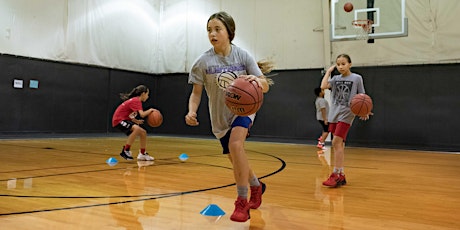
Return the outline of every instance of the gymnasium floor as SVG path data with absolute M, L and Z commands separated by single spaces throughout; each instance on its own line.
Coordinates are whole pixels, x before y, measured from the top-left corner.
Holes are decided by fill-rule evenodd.
M 125 141 L 124 136 L 75 136 L 62 138 L 56 135 L 43 138 L 19 137 L 0 140 L 0 156 L 3 162 L 0 172 L 0 229 L 212 229 L 458 229 L 457 213 L 460 202 L 458 195 L 460 188 L 460 153 L 445 152 L 347 147 L 345 160 L 348 185 L 334 189 L 322 187 L 321 183 L 330 173 L 333 154 L 330 150 L 320 151 L 312 144 L 247 141 L 246 147 L 251 166 L 267 187 L 262 206 L 257 210 L 251 210 L 251 219 L 244 223 L 237 223 L 229 220 L 236 194 L 231 167 L 227 157 L 221 154 L 219 142 L 211 138 L 193 138 L 166 136 L 148 137 L 148 152 L 155 157 L 155 162 L 124 161 L 118 154 Z M 224 211 L 225 215 L 216 217 L 199 214 L 212 203 Z M 112 156 L 119 162 L 111 166 L 105 162 Z M 182 162 L 178 157 L 183 152 L 190 158 Z M 133 153 L 137 153 L 137 140 L 133 148 Z

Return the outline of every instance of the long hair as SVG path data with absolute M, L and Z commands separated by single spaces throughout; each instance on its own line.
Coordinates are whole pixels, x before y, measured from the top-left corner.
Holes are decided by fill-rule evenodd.
M 134 97 L 140 96 L 141 94 L 145 92 L 149 92 L 149 90 L 147 86 L 143 85 L 139 85 L 131 90 L 131 92 L 127 93 L 120 93 L 120 98 L 124 101 Z
M 275 67 L 274 63 L 273 61 L 265 60 L 261 60 L 257 62 L 259 68 L 262 72 L 264 75 L 266 80 L 269 85 L 273 85 L 274 83 L 274 81 L 269 77 L 266 75 L 269 74 Z

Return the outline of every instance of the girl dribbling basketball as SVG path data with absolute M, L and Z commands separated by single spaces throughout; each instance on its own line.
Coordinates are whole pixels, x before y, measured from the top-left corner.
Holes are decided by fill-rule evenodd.
M 327 180 L 323 182 L 323 186 L 334 187 L 338 187 L 347 183 L 345 178 L 344 167 L 345 141 L 349 130 L 355 117 L 350 108 L 350 103 L 352 99 L 356 94 L 365 92 L 362 76 L 351 72 L 350 69 L 352 65 L 351 58 L 346 54 L 340 54 L 336 59 L 336 64 L 329 68 L 323 78 L 321 84 L 321 89 L 331 89 L 331 99 L 332 101 L 328 117 L 329 123 L 329 131 L 333 134 L 332 145 L 335 156 L 335 162 L 333 172 Z M 330 77 L 336 67 L 340 74 Z M 370 112 L 369 114 L 359 118 L 365 120 L 369 119 Z
M 193 65 L 189 77 L 189 83 L 194 85 L 189 99 L 188 112 L 184 119 L 187 125 L 194 126 L 198 125 L 197 112 L 203 89 L 205 89 L 208 97 L 212 131 L 216 138 L 220 140 L 224 154 L 228 154 L 230 160 L 233 166 L 234 176 L 236 182 L 238 198 L 235 202 L 235 210 L 229 219 L 239 222 L 246 222 L 249 218 L 249 210 L 258 208 L 261 204 L 262 194 L 265 189 L 265 184 L 259 181 L 249 165 L 244 146 L 249 130 L 255 118 L 255 113 L 248 116 L 238 116 L 232 113 L 225 104 L 225 95 L 223 86 L 228 85 L 229 78 L 243 77 L 250 81 L 255 81 L 265 94 L 269 89 L 269 84 L 257 62 L 244 50 L 231 43 L 235 35 L 235 24 L 233 18 L 225 12 L 219 12 L 210 16 L 207 22 L 208 39 L 213 47 L 200 56 Z M 248 203 L 248 184 L 252 192 Z
M 136 138 L 139 136 L 140 140 L 140 149 L 136 160 L 145 161 L 151 161 L 155 159 L 146 152 L 146 145 L 147 131 L 143 127 L 139 126 L 144 123 L 143 119 L 136 119 L 137 116 L 145 118 L 155 110 L 153 108 L 143 111 L 142 102 L 145 102 L 149 97 L 149 89 L 144 85 L 139 85 L 133 89 L 127 94 L 120 94 L 121 99 L 125 101 L 122 104 L 118 106 L 114 113 L 112 120 L 112 126 L 125 133 L 128 137 L 126 143 L 123 147 L 120 156 L 127 160 L 133 160 L 132 154 L 130 149 Z

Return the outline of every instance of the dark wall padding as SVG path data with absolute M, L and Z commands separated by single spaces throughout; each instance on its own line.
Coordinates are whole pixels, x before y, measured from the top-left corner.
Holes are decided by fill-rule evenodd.
M 355 119 L 348 135 L 347 145 L 381 147 L 391 147 L 421 149 L 432 149 L 452 151 L 460 151 L 460 123 L 456 121 L 460 113 L 460 92 L 457 88 L 460 84 L 460 64 L 440 64 L 438 65 L 395 66 L 379 67 L 353 67 L 352 71 L 362 75 L 367 93 L 373 98 L 374 106 L 374 114 L 368 122 Z M 320 135 L 321 130 L 314 116 L 314 103 L 313 88 L 319 85 L 321 77 L 318 70 L 295 70 L 291 71 L 281 71 L 278 76 L 274 77 L 275 84 L 265 98 L 264 104 L 255 123 L 252 134 L 269 137 L 288 138 L 314 140 Z
M 355 120 L 350 136 L 350 141 L 362 144 L 374 144 L 380 146 L 408 146 L 412 148 L 443 149 L 450 150 L 455 149 L 460 151 L 460 136 L 458 131 L 460 127 L 458 120 L 460 112 L 460 92 L 457 88 L 460 84 L 460 64 L 440 64 L 436 65 L 402 66 L 353 68 L 354 71 L 363 75 L 367 92 L 373 98 L 375 107 L 372 119 L 366 122 Z
M 264 97 L 264 103 L 256 118 L 251 134 L 255 136 L 260 136 L 282 138 L 303 138 L 307 140 L 317 139 L 321 134 L 321 127 L 316 120 L 315 101 L 316 97 L 314 93 L 314 88 L 319 87 L 322 75 L 320 70 L 295 70 L 293 71 L 278 71 L 276 76 L 272 77 L 275 83 Z
M 45 61 L 7 55 L 0 55 L 0 93 L 1 97 L 0 135 L 39 133 L 96 133 L 119 132 L 111 127 L 111 118 L 116 107 L 121 103 L 119 93 L 128 92 L 137 85 L 145 83 L 151 90 L 150 99 L 144 104 L 145 108 L 153 107 L 159 109 L 164 115 L 163 125 L 157 128 L 147 128 L 151 134 L 202 135 L 212 136 L 207 106 L 207 97 L 204 91 L 198 114 L 200 124 L 197 128 L 185 125 L 184 117 L 188 110 L 187 105 L 192 86 L 187 83 L 187 74 L 156 75 L 88 66 Z M 352 71 L 363 75 L 366 92 L 374 99 L 374 116 L 368 121 L 355 120 L 349 133 L 347 145 L 378 147 L 396 147 L 456 151 L 460 151 L 460 126 L 456 119 L 460 113 L 460 91 L 456 89 L 460 84 L 460 64 L 441 64 L 435 65 L 353 67 Z M 319 86 L 321 79 L 320 69 L 274 71 L 278 74 L 273 77 L 275 84 L 265 96 L 263 105 L 251 130 L 251 135 L 257 137 L 311 143 L 320 135 L 321 129 L 315 118 L 314 96 L 313 89 Z M 24 89 L 13 89 L 13 79 L 24 79 Z M 31 89 L 28 84 L 31 79 L 39 81 L 39 89 Z
M 42 61 L 5 55 L 0 55 L 0 93 L 1 97 L 0 130 L 3 133 L 42 132 L 76 133 L 87 132 L 104 132 L 106 128 L 106 122 L 109 80 L 107 77 L 110 70 L 84 66 Z M 23 89 L 13 88 L 14 79 L 24 80 Z M 39 80 L 39 85 L 38 89 L 29 88 L 29 80 Z

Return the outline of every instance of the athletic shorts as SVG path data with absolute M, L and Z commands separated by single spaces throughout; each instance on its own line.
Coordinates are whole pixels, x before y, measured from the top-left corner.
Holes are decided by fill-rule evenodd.
M 132 132 L 132 128 L 135 123 L 130 120 L 126 120 L 122 121 L 116 126 L 114 127 L 125 133 L 128 137 Z
M 226 134 L 224 137 L 220 138 L 220 142 L 223 149 L 223 154 L 228 154 L 230 153 L 229 146 L 229 140 L 231 133 L 233 127 L 243 127 L 248 129 L 248 133 L 250 128 L 250 127 L 252 124 L 252 122 L 250 118 L 246 116 L 238 116 L 234 121 L 231 126 L 231 128 Z
M 347 123 L 341 122 L 337 122 L 339 123 L 329 123 L 329 132 L 331 132 L 334 136 L 338 136 L 342 138 L 345 141 L 349 130 L 351 125 Z
M 323 132 L 329 132 L 329 124 L 328 122 L 327 126 L 323 120 L 318 120 L 318 121 L 321 125 L 323 129 Z

